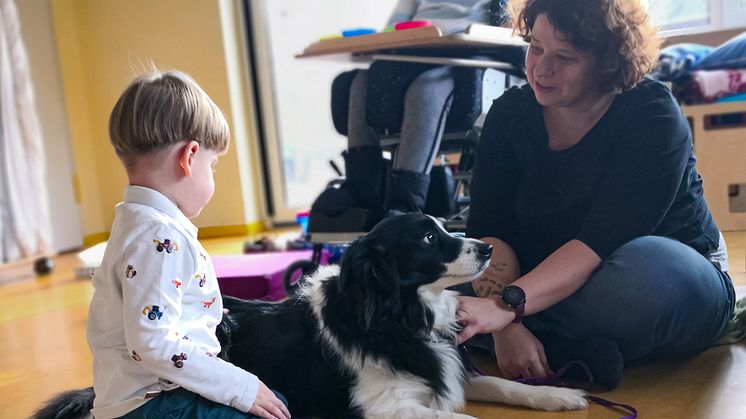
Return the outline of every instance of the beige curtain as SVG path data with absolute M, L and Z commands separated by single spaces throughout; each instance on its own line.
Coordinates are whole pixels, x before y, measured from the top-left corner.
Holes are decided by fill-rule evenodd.
M 29 257 L 50 253 L 52 249 L 51 226 L 45 178 L 46 163 L 38 117 L 35 109 L 30 70 L 25 48 L 22 40 L 17 9 L 13 0 L 0 0 L 0 262 L 10 262 Z

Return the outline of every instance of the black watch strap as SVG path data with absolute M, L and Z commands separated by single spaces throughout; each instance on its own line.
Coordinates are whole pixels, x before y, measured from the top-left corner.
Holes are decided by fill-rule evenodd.
M 512 308 L 515 312 L 515 317 L 512 323 L 520 323 L 522 320 L 524 312 L 526 298 L 525 293 L 521 287 L 511 285 L 504 288 L 501 293 L 501 299 L 503 303 Z
M 512 323 L 517 324 L 522 322 L 522 320 L 524 312 L 525 303 L 522 303 L 515 307 L 515 317 L 512 321 Z

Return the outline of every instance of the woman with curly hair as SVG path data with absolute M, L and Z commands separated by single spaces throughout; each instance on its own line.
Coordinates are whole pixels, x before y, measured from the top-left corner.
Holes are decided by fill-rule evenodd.
M 546 377 L 570 361 L 583 361 L 590 367 L 596 382 L 610 389 L 618 386 L 624 363 L 690 355 L 702 351 L 718 339 L 733 313 L 734 290 L 727 272 L 727 250 L 703 195 L 702 181 L 695 168 L 690 127 L 667 87 L 646 77 L 656 58 L 659 41 L 640 0 L 527 0 L 514 21 L 518 32 L 530 43 L 525 61 L 528 84 L 508 91 L 493 103 L 485 122 L 477 154 L 467 234 L 494 244 L 493 262 L 487 273 L 462 292 L 477 297 L 460 297 L 461 341 L 478 334 L 490 334 L 500 370 L 507 377 Z

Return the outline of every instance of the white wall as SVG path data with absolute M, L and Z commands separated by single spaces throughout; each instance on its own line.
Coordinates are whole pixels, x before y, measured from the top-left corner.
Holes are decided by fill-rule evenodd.
M 746 0 L 720 0 L 722 13 L 722 28 L 726 29 L 738 27 L 746 27 Z
M 75 200 L 73 185 L 73 167 L 70 138 L 63 96 L 61 76 L 49 4 L 49 0 L 16 0 L 24 42 L 26 47 L 32 73 L 32 81 L 34 85 L 36 108 L 39 116 L 47 160 L 47 182 L 53 231 L 53 244 L 56 251 L 63 251 L 81 247 L 83 242 L 79 208 Z

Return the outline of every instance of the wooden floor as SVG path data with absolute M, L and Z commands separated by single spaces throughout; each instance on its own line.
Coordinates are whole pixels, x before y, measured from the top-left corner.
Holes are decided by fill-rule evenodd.
M 26 418 L 43 401 L 59 391 L 91 385 L 91 356 L 86 343 L 85 334 L 88 305 L 92 296 L 90 280 L 74 279 L 73 271 L 77 256 L 70 254 L 56 257 L 56 270 L 51 276 L 37 278 L 26 268 L 0 267 L 0 419 Z M 746 415 L 746 342 L 729 346 L 713 348 L 692 359 L 675 363 L 651 365 L 626 369 L 620 388 L 600 395 L 614 401 L 635 406 L 640 412 L 640 418 L 744 419 Z M 539 412 L 512 407 L 470 403 L 465 413 L 482 418 L 519 419 L 592 419 L 619 418 L 625 414 L 595 405 L 584 411 L 555 413 Z M 746 270 L 744 256 L 746 249 L 746 232 L 726 233 L 730 254 L 731 272 L 736 286 L 746 286 Z M 240 254 L 243 238 L 206 240 L 204 245 L 211 254 Z

